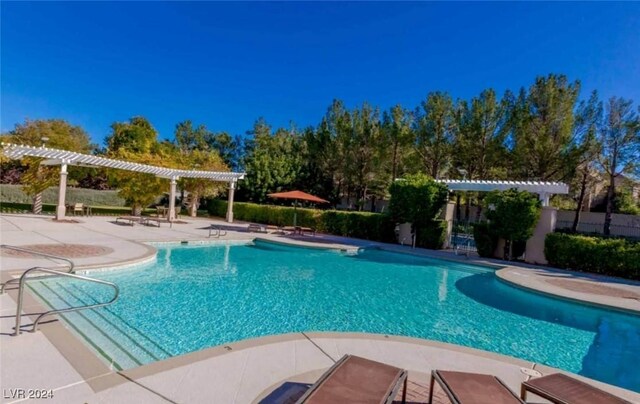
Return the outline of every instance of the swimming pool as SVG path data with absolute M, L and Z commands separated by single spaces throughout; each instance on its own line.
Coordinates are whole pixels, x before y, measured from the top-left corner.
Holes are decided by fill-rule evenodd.
M 129 368 L 169 357 L 248 338 L 302 331 L 340 331 L 382 333 L 430 339 L 501 353 L 563 369 L 640 392 L 640 374 L 636 363 L 640 355 L 640 316 L 604 310 L 523 291 L 499 281 L 490 268 L 374 250 L 364 250 L 357 254 L 283 246 L 265 242 L 256 242 L 250 245 L 172 246 L 159 248 L 157 262 L 143 267 L 113 271 L 93 272 L 90 276 L 118 283 L 121 289 L 120 299 L 111 306 L 64 315 L 67 324 L 116 369 Z M 63 278 L 31 283 L 31 289 L 47 304 L 56 308 L 108 299 L 111 292 L 108 288 Z

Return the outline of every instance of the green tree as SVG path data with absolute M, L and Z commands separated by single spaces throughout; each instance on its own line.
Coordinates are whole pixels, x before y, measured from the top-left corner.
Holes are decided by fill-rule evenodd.
M 397 104 L 389 111 L 384 113 L 382 123 L 382 138 L 383 136 L 382 148 L 387 151 L 386 162 L 390 167 L 385 174 L 388 175 L 388 186 L 396 179 L 405 174 L 406 170 L 406 162 L 411 151 L 411 147 L 413 138 L 412 126 L 413 122 L 413 115 L 399 104 Z
M 502 179 L 506 177 L 506 169 L 507 151 L 505 145 L 508 115 L 506 102 L 498 100 L 494 90 L 485 90 L 477 97 L 472 98 L 470 102 L 462 100 L 457 103 L 455 111 L 455 118 L 452 160 L 455 169 L 450 173 L 450 177 L 455 177 L 459 175 L 463 178 L 475 180 Z M 470 203 L 472 197 L 482 197 L 470 192 L 465 192 L 465 216 L 469 221 Z M 460 193 L 457 193 L 457 216 L 460 217 Z M 480 218 L 481 210 L 477 209 L 477 218 Z
M 632 101 L 612 96 L 607 103 L 604 123 L 598 135 L 599 143 L 601 144 L 599 160 L 600 165 L 606 174 L 609 181 L 606 199 L 606 209 L 603 233 L 609 235 L 616 194 L 616 178 L 623 174 L 636 172 L 640 163 L 640 120 L 639 116 L 632 108 Z
M 105 141 L 107 148 L 106 153 L 108 157 L 121 160 L 143 164 L 165 166 L 175 160 L 171 145 L 161 145 L 157 139 L 157 132 L 145 117 L 132 117 L 128 122 L 116 122 L 111 125 L 112 131 Z M 163 190 L 168 188 L 167 180 L 159 178 L 151 174 L 140 173 L 124 170 L 108 170 L 109 182 L 118 189 L 118 193 L 132 208 L 133 215 L 139 215 L 143 208 L 153 203 Z
M 147 153 L 157 146 L 157 132 L 146 118 L 139 116 L 134 116 L 127 122 L 114 122 L 111 126 L 112 132 L 107 137 L 105 141 L 109 153 L 116 153 L 125 148 L 128 152 L 135 153 Z
M 290 129 L 279 129 L 272 135 L 271 128 L 263 119 L 259 119 L 254 125 L 254 129 L 250 133 L 254 136 L 251 140 L 251 148 L 245 162 L 247 173 L 246 178 L 242 184 L 245 193 L 250 200 L 257 202 L 266 202 L 268 193 L 287 190 L 295 184 L 303 164 L 302 157 L 304 153 L 301 149 L 302 145 L 301 138 L 294 128 Z
M 187 152 L 175 151 L 172 153 L 176 167 L 205 171 L 228 171 L 228 168 L 216 151 L 210 150 L 201 150 L 195 149 Z M 186 203 L 191 217 L 196 217 L 201 198 L 218 196 L 224 189 L 226 184 L 201 178 L 182 178 L 179 182 L 182 189 L 189 193 L 189 201 Z
M 517 99 L 511 99 L 511 140 L 513 148 L 512 172 L 518 179 L 547 181 L 564 180 L 574 171 L 579 157 L 579 151 L 574 142 L 574 111 L 580 87 L 580 82 L 569 82 L 566 76 L 553 74 L 546 77 L 538 77 L 528 91 L 521 90 Z
M 353 183 L 353 187 L 356 193 L 358 210 L 362 210 L 363 205 L 370 196 L 370 194 L 379 195 L 386 191 L 376 186 L 377 167 L 375 164 L 381 138 L 380 134 L 380 130 L 379 112 L 366 103 L 359 109 L 355 109 L 351 115 L 352 119 L 352 135 L 351 150 L 353 166 L 351 168 Z
M 453 109 L 453 102 L 448 94 L 440 92 L 429 93 L 426 100 L 422 104 L 422 110 L 418 110 L 416 114 L 417 118 L 415 132 L 415 149 L 420 158 L 426 173 L 430 175 L 434 178 L 437 178 L 447 170 L 450 161 L 451 149 L 454 128 Z
M 46 141 L 47 147 L 83 153 L 90 153 L 94 148 L 87 133 L 79 126 L 72 125 L 66 121 L 58 119 L 50 119 L 46 120 L 27 120 L 22 124 L 17 124 L 13 130 L 2 136 L 2 142 L 35 146 L 41 146 Z M 35 213 L 40 213 L 41 205 L 41 194 L 45 189 L 58 183 L 60 176 L 60 167 L 41 165 L 43 158 L 27 157 L 20 161 L 24 168 L 24 172 L 21 178 L 24 192 L 34 198 L 33 208 Z M 82 169 L 74 168 L 69 170 L 69 178 L 74 178 Z
M 594 91 L 588 100 L 581 101 L 576 111 L 575 115 L 574 136 L 579 145 L 580 156 L 570 188 L 579 190 L 577 197 L 574 220 L 571 231 L 576 232 L 580 221 L 580 216 L 588 189 L 594 185 L 598 177 L 595 164 L 600 151 L 600 144 L 597 138 L 597 133 L 602 122 L 602 104 L 599 100 L 597 93 Z
M 470 102 L 458 101 L 455 113 L 455 130 L 454 134 L 452 159 L 455 167 L 465 169 L 467 179 L 499 179 L 503 177 L 503 162 L 506 156 L 505 140 L 506 136 L 507 107 L 505 102 L 498 100 L 494 91 L 490 89 L 484 91 L 477 97 L 472 98 Z
M 206 140 L 207 143 L 211 149 L 216 150 L 226 165 L 228 167 L 235 171 L 240 170 L 242 154 L 242 140 L 239 136 L 233 137 L 226 132 L 218 132 L 216 133 L 210 133 Z
M 539 199 L 535 195 L 525 191 L 519 191 L 515 189 L 501 192 L 495 191 L 488 193 L 484 201 L 486 212 L 486 216 L 493 233 L 506 241 L 505 246 L 505 259 L 512 260 L 513 246 L 515 242 L 525 242 L 532 236 L 537 222 L 540 216 L 541 206 Z
M 300 178 L 300 182 L 297 187 L 335 203 L 339 203 L 339 193 L 334 184 L 334 175 L 337 170 L 337 162 L 334 157 L 335 149 L 335 144 L 328 127 L 326 120 L 323 120 L 316 130 L 309 128 L 305 129 L 303 136 L 306 152 L 303 169 Z
M 209 146 L 208 139 L 212 136 L 211 132 L 207 130 L 206 126 L 201 124 L 196 127 L 195 128 L 191 120 L 187 120 L 177 124 L 174 132 L 175 142 L 179 149 L 183 151 L 200 150 L 206 150 Z

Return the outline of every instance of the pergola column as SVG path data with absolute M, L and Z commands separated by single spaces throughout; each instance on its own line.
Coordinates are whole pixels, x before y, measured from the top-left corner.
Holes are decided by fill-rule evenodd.
M 178 177 L 171 177 L 170 182 L 169 208 L 168 220 L 170 221 L 174 220 L 176 215 L 175 214 L 176 212 L 175 207 L 176 189 L 177 181 Z
M 539 198 L 541 202 L 543 207 L 545 207 L 549 206 L 549 202 L 550 198 L 549 194 L 545 192 L 541 192 L 539 195 Z
M 58 203 L 56 209 L 56 220 L 64 220 L 66 213 L 66 207 L 65 200 L 66 196 L 67 174 L 68 174 L 67 169 L 67 163 L 62 163 L 60 167 L 60 175 L 59 188 Z
M 229 183 L 228 198 L 228 203 L 227 210 L 226 219 L 228 223 L 232 223 L 233 221 L 233 207 L 234 195 L 236 183 L 235 181 L 230 181 Z

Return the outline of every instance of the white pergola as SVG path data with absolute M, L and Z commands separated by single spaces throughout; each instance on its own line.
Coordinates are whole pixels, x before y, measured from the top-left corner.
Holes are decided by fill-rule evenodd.
M 170 180 L 169 212 L 169 220 L 173 220 L 175 216 L 175 208 L 176 186 L 177 180 L 181 178 L 198 178 L 221 182 L 228 182 L 229 186 L 228 198 L 227 221 L 233 223 L 233 206 L 234 192 L 238 180 L 244 179 L 245 173 L 185 170 L 154 166 L 112 159 L 69 151 L 49 148 L 2 143 L 2 153 L 9 158 L 18 159 L 26 156 L 46 159 L 40 163 L 46 165 L 61 165 L 58 204 L 56 210 L 56 220 L 64 219 L 66 212 L 65 202 L 67 178 L 67 167 L 71 165 L 75 166 L 112 168 L 154 175 L 161 178 L 166 178 Z
M 567 184 L 556 182 L 520 181 L 496 181 L 474 180 L 455 180 L 441 179 L 436 181 L 443 183 L 452 191 L 463 191 L 486 192 L 497 190 L 502 191 L 515 188 L 522 191 L 526 191 L 537 194 L 542 202 L 543 206 L 548 206 L 550 196 L 554 194 L 568 194 L 569 188 Z

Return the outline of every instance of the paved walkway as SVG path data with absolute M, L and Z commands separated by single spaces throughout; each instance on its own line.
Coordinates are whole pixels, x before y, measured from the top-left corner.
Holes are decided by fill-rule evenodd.
M 429 371 L 435 367 L 493 373 L 501 377 L 516 391 L 525 376 L 521 368 L 534 368 L 544 374 L 557 371 L 540 365 L 494 354 L 425 340 L 374 335 L 329 333 L 295 334 L 244 341 L 168 359 L 123 372 L 113 372 L 58 321 L 53 320 L 43 325 L 40 332 L 11 337 L 15 314 L 15 293 L 0 296 L 0 384 L 3 389 L 20 388 L 55 389 L 53 402 L 211 402 L 248 403 L 268 396 L 283 385 L 295 388 L 311 382 L 344 353 L 352 353 L 408 369 L 410 373 L 410 396 L 417 402 L 424 402 Z M 346 238 L 322 235 L 315 237 L 292 237 L 273 234 L 247 233 L 245 223 L 230 224 L 208 219 L 183 219 L 187 223 L 161 228 L 115 224 L 115 218 L 100 217 L 78 218 L 81 223 L 55 223 L 48 217 L 25 215 L 1 215 L 0 222 L 1 243 L 21 246 L 36 245 L 41 249 L 73 257 L 79 268 L 108 267 L 154 259 L 156 249 L 144 243 L 209 242 L 208 227 L 215 223 L 228 231 L 220 240 L 248 241 L 258 237 L 276 241 L 325 248 L 351 249 L 368 246 L 377 246 L 395 251 L 454 259 L 468 259 L 443 252 L 433 252 Z M 637 283 L 608 280 L 605 285 L 581 274 L 537 268 L 508 267 L 499 271 L 505 280 L 527 287 L 543 289 L 547 292 L 591 300 L 600 304 L 615 304 L 619 300 L 636 304 L 640 288 Z M 5 280 L 19 271 L 35 265 L 52 265 L 49 261 L 4 251 L 1 256 L 0 276 Z M 640 395 L 589 380 L 636 403 L 640 401 Z M 39 313 L 44 309 L 27 293 L 23 313 Z M 498 261 L 468 260 L 493 265 Z M 17 401 L 3 397 L 4 402 Z

